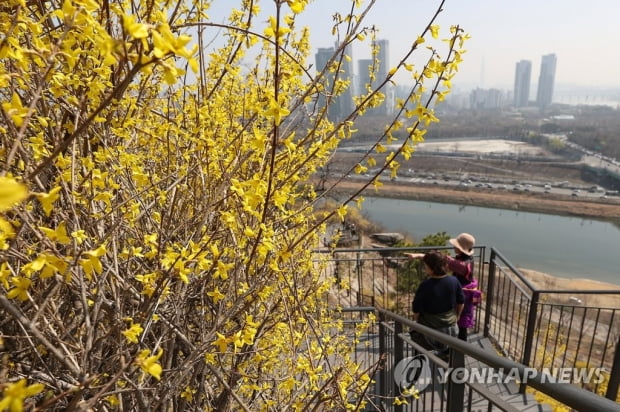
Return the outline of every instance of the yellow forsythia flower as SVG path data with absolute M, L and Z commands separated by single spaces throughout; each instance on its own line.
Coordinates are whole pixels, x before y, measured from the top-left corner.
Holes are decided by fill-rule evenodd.
M 0 213 L 10 209 L 16 204 L 27 197 L 28 194 L 27 187 L 11 178 L 5 177 L 0 177 Z
M 279 126 L 283 117 L 287 116 L 290 113 L 288 109 L 281 107 L 279 103 L 275 99 L 271 99 L 269 107 L 265 113 L 265 115 L 269 117 L 273 117 L 275 126 Z
M 2 103 L 2 108 L 5 113 L 10 116 L 16 127 L 21 127 L 23 123 L 24 119 L 28 113 L 28 107 L 23 106 L 19 94 L 13 93 L 11 100 L 11 102 Z
M 220 292 L 218 287 L 217 287 L 211 292 L 207 292 L 207 295 L 211 297 L 212 297 L 214 305 L 215 304 L 216 304 L 226 296 Z
M 6 262 L 2 262 L 1 264 L 0 262 L 0 284 L 2 284 L 3 285 L 5 289 L 9 289 L 9 285 L 8 281 L 9 277 L 12 273 L 10 268 Z
M 78 245 L 81 245 L 87 238 L 86 232 L 83 230 L 79 230 L 72 232 L 71 235 L 71 237 L 77 240 Z
M 100 247 L 94 250 L 84 252 L 85 259 L 81 259 L 79 262 L 89 280 L 92 278 L 92 273 L 94 272 L 100 275 L 103 269 L 100 259 L 98 259 L 106 253 L 106 249 L 104 245 L 101 245 Z
M 21 301 L 24 301 L 28 299 L 28 289 L 31 283 L 30 279 L 23 277 L 12 277 L 11 281 L 15 287 L 8 291 L 7 296 L 10 299 L 14 299 L 16 298 Z
M 71 238 L 68 235 L 66 229 L 66 221 L 62 221 L 55 230 L 46 227 L 40 226 L 39 229 L 52 241 L 58 242 L 63 245 L 67 245 L 71 242 Z
M 149 31 L 149 26 L 142 23 L 136 22 L 135 16 L 131 15 L 124 15 L 123 18 L 124 27 L 133 38 L 138 39 L 142 39 L 148 37 Z
M 162 367 L 157 362 L 163 353 L 163 349 L 159 349 L 157 355 L 149 356 L 151 350 L 147 349 L 143 349 L 139 354 L 136 360 L 137 365 L 146 373 L 154 377 L 158 380 L 160 380 L 162 371 Z
M 61 188 L 60 186 L 54 188 L 48 193 L 34 193 L 41 204 L 46 216 L 50 216 L 50 214 L 53 208 L 54 202 L 60 197 L 59 192 Z
M 408 401 L 405 399 L 400 397 L 396 397 L 394 400 L 394 405 L 399 405 L 408 404 Z
M 287 0 L 287 3 L 293 12 L 293 13 L 297 14 L 301 13 L 304 9 L 306 5 L 306 1 L 294 0 Z
M 143 331 L 143 329 L 139 323 L 134 324 L 133 321 L 129 329 L 124 330 L 122 333 L 130 343 L 138 343 L 138 339 L 140 335 Z
M 193 394 L 195 394 L 197 390 L 190 388 L 192 387 L 186 386 L 184 390 L 181 394 L 180 396 L 187 401 L 190 402 L 193 400 Z
M 37 383 L 27 386 L 26 387 L 27 379 L 22 379 L 14 383 L 10 383 L 3 389 L 3 397 L 0 401 L 0 411 L 8 410 L 12 412 L 20 412 L 24 409 L 23 406 L 24 399 L 40 393 L 44 388 L 44 384 Z
M 347 207 L 346 205 L 342 205 L 337 209 L 337 213 L 341 220 L 342 221 L 344 221 L 344 219 L 347 213 Z
M 223 353 L 226 352 L 229 341 L 224 335 L 219 333 L 220 332 L 216 332 L 217 338 L 212 344 L 218 347 L 219 351 Z

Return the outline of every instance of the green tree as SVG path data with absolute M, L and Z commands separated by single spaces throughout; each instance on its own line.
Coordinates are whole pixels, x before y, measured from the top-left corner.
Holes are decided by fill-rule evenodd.
M 352 348 L 326 298 L 334 279 L 321 278 L 312 254 L 327 218 L 344 216 L 355 195 L 325 213 L 313 212 L 319 199 L 311 183 L 316 170 L 324 165 L 340 142 L 355 133 L 355 121 L 367 108 L 384 103 L 380 90 L 399 71 L 410 71 L 414 82 L 408 99 L 399 102 L 399 112 L 351 172 L 362 173 L 375 163 L 372 153 L 385 151 L 394 130 L 407 130 L 407 136 L 366 184 L 379 186 L 378 175 L 387 168 L 396 174 L 398 155 L 409 156 L 434 117 L 432 104 L 446 94 L 461 57 L 464 33 L 454 25 L 441 40 L 435 14 L 412 42 L 411 49 L 377 86 L 356 97 L 356 108 L 338 125 L 326 119 L 326 106 L 316 105 L 322 98 L 328 105 L 349 86 L 348 80 L 325 81 L 340 72 L 346 44 L 374 41 L 374 30 L 362 22 L 373 2 L 352 1 L 349 15 L 335 14 L 333 29 L 342 44 L 324 70 L 312 74 L 306 61 L 310 48 L 307 29 L 296 27 L 296 19 L 307 7 L 306 0 L 264 1 L 267 19 L 259 17 L 258 1 L 241 0 L 224 24 L 209 19 L 209 0 L 9 0 L 0 5 L 0 141 L 0 308 L 0 344 L 5 355 L 0 361 L 1 404 L 17 408 L 35 401 L 40 408 L 75 410 L 200 410 L 361 409 L 372 373 L 349 356 Z M 427 52 L 425 63 L 416 68 L 408 59 L 420 49 Z M 222 46 L 207 54 L 207 42 L 218 36 Z
M 408 292 L 415 291 L 426 276 L 423 267 L 422 260 L 416 259 L 414 260 L 406 261 L 404 265 L 400 266 L 398 270 L 397 283 L 397 290 L 401 292 Z M 419 244 L 400 244 L 399 247 L 430 247 L 437 246 L 441 247 L 445 246 L 450 237 L 446 232 L 436 232 L 438 233 L 426 235 Z

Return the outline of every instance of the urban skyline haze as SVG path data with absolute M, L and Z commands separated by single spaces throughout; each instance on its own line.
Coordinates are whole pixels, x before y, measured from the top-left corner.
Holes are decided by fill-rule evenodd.
M 515 77 L 515 64 L 522 60 L 530 60 L 532 64 L 533 82 L 537 81 L 543 55 L 553 54 L 557 55 L 556 85 L 598 88 L 620 88 L 620 78 L 616 69 L 620 64 L 620 54 L 616 53 L 616 43 L 620 38 L 620 26 L 616 20 L 620 13 L 620 0 L 599 0 L 587 3 L 587 8 L 582 1 L 572 0 L 523 0 L 517 3 L 511 3 L 494 0 L 475 0 L 465 1 L 447 0 L 437 22 L 443 30 L 457 24 L 472 36 L 465 46 L 467 51 L 459 71 L 453 82 L 455 89 L 466 89 L 478 87 L 513 90 Z M 394 66 L 429 20 L 440 1 L 427 2 L 406 0 L 389 0 L 390 7 L 383 6 L 379 1 L 368 17 L 365 25 L 375 25 L 379 30 L 377 38 L 390 40 L 390 66 Z M 331 35 L 332 16 L 335 11 L 346 12 L 350 6 L 350 0 L 316 0 L 310 4 L 298 22 L 310 27 L 313 53 L 320 47 L 333 46 L 337 38 Z M 356 60 L 371 57 L 368 49 L 355 44 L 352 57 Z M 267 3 L 263 3 L 264 13 L 269 12 Z

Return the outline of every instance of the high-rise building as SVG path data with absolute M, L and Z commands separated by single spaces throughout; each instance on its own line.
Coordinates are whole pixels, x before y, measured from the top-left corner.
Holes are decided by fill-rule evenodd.
M 386 39 L 380 39 L 376 41 L 379 50 L 378 51 L 378 64 L 377 80 L 382 82 L 387 76 L 390 69 L 389 64 L 389 41 Z M 383 104 L 376 109 L 376 114 L 382 115 L 386 115 L 392 111 L 393 93 L 394 93 L 390 83 L 388 83 L 380 90 L 385 96 L 385 100 Z
M 524 107 L 528 105 L 529 100 L 531 76 L 531 69 L 532 65 L 530 60 L 522 60 L 516 63 L 514 90 L 514 107 Z
M 358 91 L 361 95 L 367 93 L 367 84 L 374 88 L 386 79 L 389 71 L 389 41 L 384 39 L 382 40 L 377 40 L 376 44 L 378 51 L 376 57 L 376 61 L 372 59 L 362 59 L 358 60 Z M 381 106 L 369 110 L 367 113 L 374 115 L 385 115 L 389 113 L 393 110 L 394 102 L 394 88 L 388 83 L 382 87 L 380 91 L 385 95 L 385 99 Z M 374 76 L 371 82 L 371 72 Z
M 348 83 L 346 89 L 337 98 L 337 103 L 339 115 L 338 116 L 338 120 L 342 120 L 352 113 L 354 105 L 353 103 L 354 87 L 354 73 L 353 64 L 352 45 L 350 44 L 345 47 L 340 70 L 339 78 Z
M 555 54 L 542 55 L 540 74 L 538 83 L 537 96 L 536 102 L 538 107 L 543 108 L 547 107 L 552 103 L 557 59 Z
M 358 69 L 357 73 L 358 85 L 358 90 L 357 88 L 359 94 L 367 94 L 367 85 L 372 83 L 370 75 L 374 69 L 372 66 L 374 61 L 370 59 L 358 59 Z
M 358 95 L 366 95 L 368 92 L 368 86 L 373 87 L 376 82 L 376 67 L 374 67 L 374 61 L 371 59 L 358 59 L 357 80 L 358 84 L 357 87 L 357 91 Z M 375 109 L 369 109 L 366 113 L 370 114 L 374 114 Z M 375 73 L 375 79 L 374 82 L 371 78 L 371 73 Z
M 335 76 L 326 69 L 327 64 L 334 54 L 334 50 L 333 46 L 328 48 L 319 48 L 315 56 L 316 67 L 318 72 L 325 70 L 324 77 L 324 81 L 322 82 L 325 91 L 318 96 L 317 103 L 317 108 L 322 109 L 332 104 L 331 98 L 327 98 L 332 87 Z M 328 118 L 329 114 L 330 107 L 328 107 Z
M 389 41 L 386 39 L 380 39 L 376 41 L 378 49 L 378 70 L 377 74 L 379 79 L 383 80 L 387 76 L 389 69 Z
M 485 89 L 477 88 L 470 92 L 470 108 L 477 110 L 493 110 L 500 109 L 504 106 L 507 99 L 505 97 L 504 92 L 498 89 Z
M 353 68 L 351 50 L 351 46 L 345 48 L 344 52 L 347 57 L 343 57 L 340 61 L 338 55 L 335 58 L 335 64 L 341 63 L 337 73 L 326 70 L 324 80 L 325 92 L 319 96 L 317 103 L 319 108 L 324 108 L 327 104 L 327 113 L 329 120 L 336 122 L 340 121 L 350 114 L 353 108 L 352 90 L 353 74 Z M 319 48 L 315 56 L 316 67 L 318 71 L 322 71 L 334 55 L 337 49 L 333 47 L 327 48 Z M 337 96 L 332 96 L 335 79 L 342 80 L 349 83 L 345 89 L 340 91 Z

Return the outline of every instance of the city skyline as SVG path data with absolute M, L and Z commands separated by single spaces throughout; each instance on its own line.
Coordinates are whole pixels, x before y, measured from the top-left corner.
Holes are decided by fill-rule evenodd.
M 620 13 L 620 0 L 599 0 L 585 7 L 578 0 L 549 0 L 542 2 L 523 0 L 517 4 L 507 4 L 490 0 L 471 0 L 467 2 L 447 0 L 436 22 L 442 28 L 441 37 L 446 37 L 448 28 L 456 23 L 472 36 L 465 45 L 466 52 L 457 74 L 452 80 L 453 95 L 478 89 L 498 89 L 506 93 L 514 93 L 515 63 L 522 60 L 533 61 L 530 101 L 536 99 L 538 72 L 541 56 L 552 53 L 556 55 L 558 60 L 554 85 L 554 99 L 561 103 L 610 104 L 616 106 L 620 96 L 620 78 L 616 69 L 620 64 L 620 54 L 614 53 L 615 43 L 620 37 L 620 26 L 614 21 Z M 365 26 L 377 27 L 377 38 L 390 41 L 390 67 L 394 67 L 408 50 L 411 43 L 426 25 L 441 1 L 413 2 L 406 0 L 389 0 L 389 8 L 378 2 L 365 20 Z M 309 3 L 303 13 L 297 16 L 295 26 L 299 30 L 306 26 L 310 29 L 308 67 L 315 73 L 315 56 L 319 48 L 331 47 L 339 42 L 338 31 L 333 29 L 335 12 L 344 15 L 350 11 L 351 0 L 314 0 Z M 240 4 L 239 0 L 230 2 L 214 1 L 209 15 L 215 23 L 225 23 L 232 9 Z M 260 33 L 269 23 L 268 16 L 275 14 L 274 2 L 261 2 L 261 12 L 255 18 L 254 32 Z M 369 36 L 363 44 L 355 43 L 350 54 L 357 60 L 371 58 Z M 394 79 L 397 86 L 411 84 L 409 74 L 398 72 Z M 291 12 L 289 8 L 283 4 L 283 15 Z M 215 47 L 220 43 L 213 41 L 210 47 Z M 358 72 L 358 64 L 353 65 L 354 72 Z
M 461 25 L 472 37 L 465 45 L 467 52 L 459 71 L 453 82 L 456 89 L 465 89 L 479 87 L 512 90 L 514 86 L 514 63 L 521 60 L 539 61 L 541 56 L 553 53 L 559 58 L 555 81 L 556 86 L 572 85 L 584 88 L 620 88 L 620 77 L 616 73 L 620 60 L 620 56 L 612 51 L 616 50 L 615 41 L 620 39 L 620 26 L 615 22 L 616 16 L 620 15 L 620 3 L 616 0 L 600 0 L 583 7 L 583 3 L 576 0 L 550 0 L 543 2 L 524 0 L 518 4 L 505 4 L 491 0 L 472 0 L 468 2 L 447 2 L 437 22 L 443 29 L 455 24 Z M 391 66 L 395 65 L 397 61 L 409 47 L 411 41 L 425 25 L 439 2 L 424 4 L 402 0 L 390 0 L 392 7 L 386 8 L 377 7 L 368 15 L 367 23 L 376 25 L 379 30 L 378 38 L 390 40 Z M 341 0 L 331 0 L 327 8 L 325 1 L 318 0 L 308 5 L 306 14 L 300 16 L 300 23 L 310 26 L 313 49 L 334 43 L 330 29 L 334 10 L 346 13 L 351 1 Z M 353 52 L 358 59 L 370 58 L 370 50 L 355 44 Z
M 448 98 L 454 106 L 478 109 L 495 109 L 503 107 L 520 107 L 537 106 L 543 110 L 554 103 L 575 104 L 586 104 L 618 106 L 618 99 L 605 101 L 596 96 L 585 95 L 585 101 L 574 94 L 565 95 L 559 98 L 555 96 L 555 81 L 557 58 L 554 53 L 540 56 L 537 81 L 532 80 L 532 61 L 523 59 L 515 63 L 513 89 L 486 88 L 476 87 L 470 90 L 458 93 L 460 97 L 455 100 L 452 96 Z M 333 121 L 339 121 L 347 117 L 352 109 L 352 94 L 360 95 L 369 83 L 373 87 L 386 76 L 388 69 L 384 62 L 389 59 L 389 40 L 377 39 L 377 60 L 367 59 L 354 60 L 351 50 L 344 52 L 350 58 L 342 60 L 339 79 L 350 83 L 343 95 L 337 97 L 328 109 L 328 117 Z M 385 115 L 393 112 L 395 99 L 405 88 L 388 84 L 383 90 L 386 98 L 384 104 L 377 108 L 367 110 L 367 114 L 378 115 Z M 328 61 L 333 57 L 338 45 L 332 47 L 320 48 L 315 55 L 315 66 L 318 71 L 322 71 Z M 328 74 L 326 78 L 326 86 L 333 84 L 333 74 Z M 318 99 L 319 107 L 324 106 L 326 102 L 324 95 Z M 376 74 L 375 80 L 371 79 L 371 70 Z M 462 100 L 464 95 L 468 96 L 466 101 Z

